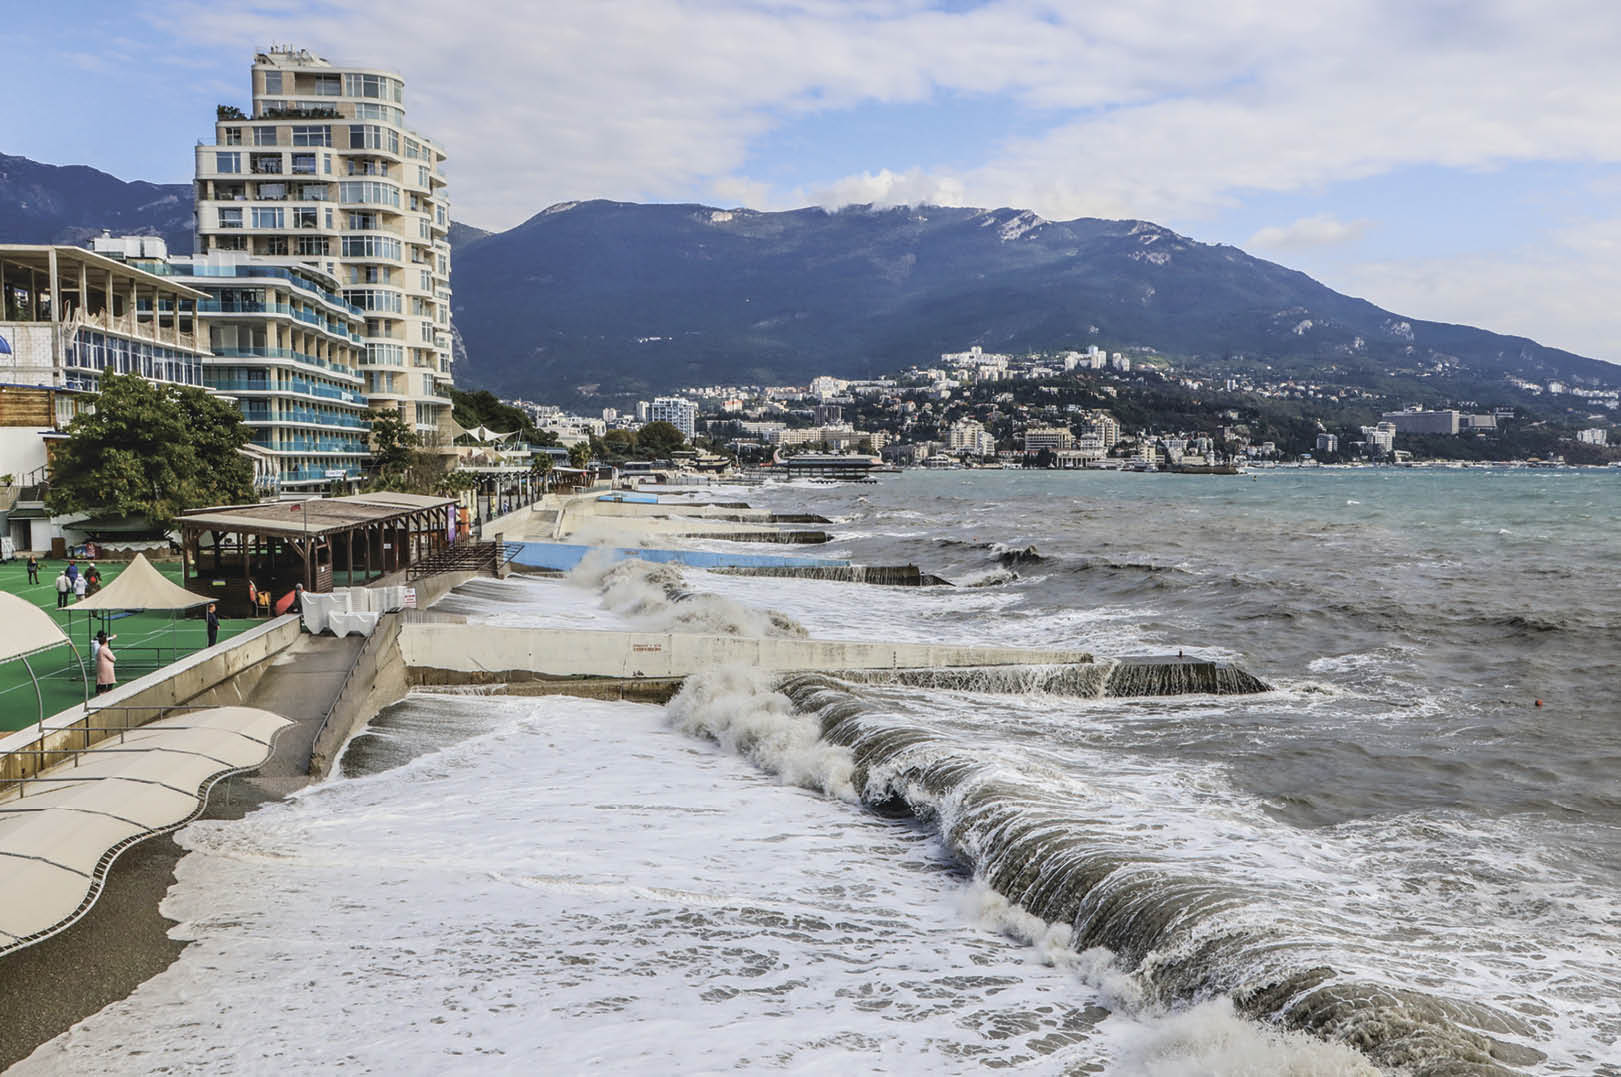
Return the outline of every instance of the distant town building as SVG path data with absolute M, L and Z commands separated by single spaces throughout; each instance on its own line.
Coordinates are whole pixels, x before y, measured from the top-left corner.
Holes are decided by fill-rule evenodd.
M 814 420 L 818 425 L 828 425 L 842 423 L 842 407 L 838 405 L 821 403 L 816 405 L 812 408 Z
M 1461 414 L 1459 420 L 1460 432 L 1476 432 L 1493 431 L 1497 430 L 1498 417 L 1493 414 Z M 1508 417 L 1512 417 L 1511 409 Z
M 1055 451 L 1071 449 L 1073 445 L 1073 435 L 1068 427 L 1038 427 L 1028 427 L 1024 434 L 1025 452 L 1030 453 L 1040 452 L 1044 449 Z
M 1360 428 L 1362 434 L 1370 452 L 1375 455 L 1387 455 L 1394 451 L 1394 437 L 1398 431 L 1392 422 L 1381 422 L 1373 426 L 1364 426 Z
M 659 397 L 645 405 L 647 422 L 668 422 L 680 430 L 684 438 L 690 441 L 695 435 L 698 409 L 696 404 L 679 397 Z M 642 416 L 644 404 L 638 403 L 638 415 Z
M 995 439 L 980 422 L 970 419 L 965 419 L 952 424 L 949 430 L 947 444 L 951 452 L 965 452 L 982 457 L 995 455 L 996 449 Z
M 1581 443 L 1602 446 L 1608 444 L 1608 431 L 1604 428 L 1588 428 L 1577 432 L 1577 440 Z
M 1339 440 L 1336 435 L 1329 433 L 1319 433 L 1316 438 L 1316 451 L 1325 454 L 1334 454 L 1338 453 Z
M 1086 412 L 1081 421 L 1081 432 L 1084 437 L 1091 437 L 1101 442 L 1105 451 L 1110 449 L 1122 439 L 1118 421 L 1107 411 L 1098 410 Z
M 1384 413 L 1381 417 L 1383 422 L 1393 425 L 1397 433 L 1412 435 L 1456 435 L 1459 431 L 1459 413 L 1455 410 L 1443 410 L 1429 411 L 1413 408 L 1401 411 Z

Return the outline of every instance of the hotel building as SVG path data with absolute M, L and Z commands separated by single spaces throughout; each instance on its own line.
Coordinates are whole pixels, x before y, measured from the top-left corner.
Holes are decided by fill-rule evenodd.
M 302 50 L 273 49 L 255 56 L 251 74 L 252 106 L 248 113 L 223 105 L 218 109 L 214 143 L 196 150 L 196 250 L 200 260 L 230 254 L 305 263 L 336 282 L 343 301 L 363 311 L 358 369 L 369 407 L 396 409 L 428 444 L 450 454 L 452 357 L 450 310 L 449 202 L 442 167 L 446 155 L 435 142 L 406 128 L 404 80 L 389 71 L 336 65 Z

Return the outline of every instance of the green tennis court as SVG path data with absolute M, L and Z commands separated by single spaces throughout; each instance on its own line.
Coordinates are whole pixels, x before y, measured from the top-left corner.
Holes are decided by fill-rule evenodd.
M 40 682 L 44 698 L 44 714 L 48 717 L 83 701 L 85 678 L 94 692 L 94 671 L 90 666 L 90 639 L 103 622 L 87 613 L 71 616 L 71 608 L 57 612 L 54 580 L 66 564 L 61 560 L 41 561 L 39 585 L 28 584 L 24 559 L 0 564 L 0 588 L 45 608 L 70 635 L 85 663 L 84 680 L 71 648 L 64 645 L 28 658 Z M 167 612 L 115 614 L 106 629 L 118 637 L 114 645 L 119 683 L 126 683 L 207 646 L 201 606 L 193 615 L 174 618 Z M 21 660 L 0 663 L 0 733 L 18 730 L 39 720 L 39 706 L 32 679 Z M 219 637 L 222 641 L 259 623 L 258 619 L 221 619 Z M 124 567 L 121 562 L 97 561 L 106 588 Z M 154 563 L 154 567 L 176 584 L 180 583 L 179 562 Z

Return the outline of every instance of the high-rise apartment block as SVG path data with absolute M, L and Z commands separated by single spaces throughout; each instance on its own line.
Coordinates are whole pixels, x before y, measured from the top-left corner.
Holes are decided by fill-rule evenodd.
M 272 49 L 255 57 L 252 69 L 252 108 L 247 114 L 225 105 L 218 109 L 214 144 L 196 150 L 196 248 L 199 258 L 234 252 L 260 260 L 304 262 L 337 281 L 343 301 L 363 311 L 359 371 L 366 400 L 373 409 L 393 408 L 431 445 L 448 448 L 451 406 L 447 390 L 452 378 L 449 205 L 442 165 L 446 156 L 434 141 L 405 127 L 405 87 L 399 75 L 372 68 L 340 66 L 302 50 Z
M 363 352 L 364 313 L 337 295 L 337 282 L 322 271 L 290 259 L 253 259 L 236 251 L 186 257 L 169 257 L 163 240 L 152 237 L 102 237 L 93 241 L 94 252 L 155 276 L 170 278 L 203 294 L 195 305 L 200 333 L 212 351 L 202 359 L 202 380 L 207 387 L 235 400 L 251 433 L 251 441 L 272 464 L 272 489 L 283 494 L 311 493 L 336 485 L 358 484 L 370 450 L 367 441 L 370 425 L 359 366 Z
M 695 435 L 698 410 L 695 404 L 682 398 L 674 397 L 658 397 L 647 406 L 647 422 L 663 421 L 674 425 L 689 442 Z

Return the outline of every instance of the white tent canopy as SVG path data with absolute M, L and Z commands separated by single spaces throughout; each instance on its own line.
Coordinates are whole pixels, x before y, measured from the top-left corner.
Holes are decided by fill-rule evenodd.
M 148 562 L 142 554 L 137 554 L 133 561 L 105 588 L 68 608 L 72 611 L 147 610 L 184 610 L 208 603 L 211 599 L 187 590 L 169 580 Z
M 0 592 L 0 662 L 21 658 L 70 642 L 67 636 L 46 611 L 19 597 L 6 592 Z

